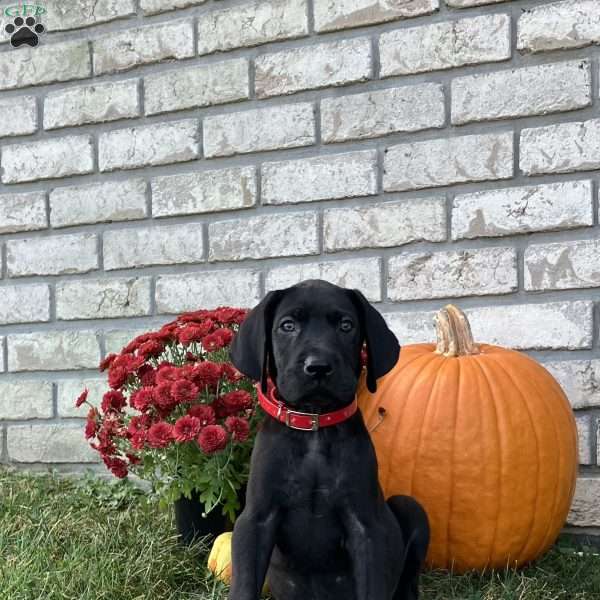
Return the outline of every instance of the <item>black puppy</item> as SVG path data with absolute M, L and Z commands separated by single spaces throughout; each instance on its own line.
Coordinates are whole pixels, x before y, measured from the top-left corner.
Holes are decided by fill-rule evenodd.
M 359 410 L 355 410 L 355 394 L 361 369 L 360 354 L 364 341 L 367 346 L 367 386 L 375 392 L 377 379 L 392 369 L 399 356 L 399 344 L 381 316 L 358 291 L 347 290 L 320 280 L 310 280 L 287 289 L 270 292 L 247 316 L 233 342 L 231 355 L 234 365 L 244 374 L 261 382 L 262 395 L 279 405 L 278 412 L 265 417 L 253 448 L 245 508 L 234 525 L 230 600 L 258 600 L 266 575 L 275 600 L 412 600 L 418 597 L 418 576 L 428 548 L 429 532 L 427 516 L 415 499 L 398 495 L 385 502 L 379 485 L 375 451 Z M 276 386 L 277 395 L 266 393 L 269 376 Z M 332 426 L 327 420 L 344 419 Z

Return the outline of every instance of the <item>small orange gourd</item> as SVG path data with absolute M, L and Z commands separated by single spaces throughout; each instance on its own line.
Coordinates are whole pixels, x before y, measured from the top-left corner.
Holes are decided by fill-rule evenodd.
M 406 494 L 417 498 L 427 511 L 431 526 L 431 542 L 427 560 L 430 566 L 462 572 L 473 569 L 513 567 L 528 563 L 544 553 L 554 542 L 564 524 L 574 492 L 577 470 L 577 432 L 569 402 L 559 385 L 546 369 L 525 354 L 493 345 L 474 343 L 466 316 L 456 307 L 448 305 L 436 315 L 437 344 L 416 344 L 403 347 L 396 367 L 378 382 L 377 393 L 369 394 L 363 380 L 359 389 L 359 405 L 375 446 L 379 467 L 379 478 L 385 495 Z

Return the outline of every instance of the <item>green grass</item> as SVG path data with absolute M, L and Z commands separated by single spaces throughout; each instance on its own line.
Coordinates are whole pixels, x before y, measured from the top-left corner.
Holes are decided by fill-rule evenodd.
M 48 476 L 26 475 L 0 470 L 0 599 L 5 600 L 207 600 L 226 600 L 226 589 L 205 572 L 207 547 L 201 544 L 191 549 L 180 548 L 175 535 L 171 511 L 161 511 L 141 493 L 126 483 L 112 484 L 88 478 L 77 480 Z M 524 570 L 461 576 L 444 573 L 426 573 L 422 581 L 422 600 L 600 600 L 600 558 L 590 549 L 576 549 L 563 543 L 536 564 Z

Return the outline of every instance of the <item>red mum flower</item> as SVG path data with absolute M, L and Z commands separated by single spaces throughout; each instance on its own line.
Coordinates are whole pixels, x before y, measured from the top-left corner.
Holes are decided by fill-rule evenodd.
M 158 384 L 165 383 L 173 383 L 181 378 L 181 371 L 179 367 L 174 366 L 167 363 L 164 363 L 160 365 L 156 374 L 156 381 Z
M 168 382 L 160 384 L 153 389 L 153 395 L 155 404 L 159 407 L 164 410 L 168 410 L 172 408 L 175 403 L 171 393 L 172 384 Z
M 202 427 L 201 421 L 196 417 L 187 415 L 177 420 L 174 426 L 174 437 L 177 442 L 186 442 L 194 440 L 199 434 Z
M 144 414 L 140 415 L 135 415 L 130 419 L 128 429 L 133 432 L 140 430 L 149 428 L 153 423 L 152 417 L 148 414 Z
M 145 411 L 151 406 L 154 401 L 153 389 L 149 387 L 142 387 L 142 388 L 133 393 L 130 399 L 130 403 L 132 407 L 141 412 Z
M 214 425 L 216 422 L 216 417 L 215 412 L 212 407 L 204 404 L 200 404 L 194 406 L 189 409 L 188 415 L 195 417 L 199 419 L 202 427 L 209 425 Z
M 207 387 L 212 388 L 216 387 L 222 375 L 222 366 L 218 363 L 208 361 L 204 361 L 194 367 L 193 372 L 193 380 L 201 388 Z
M 105 464 L 117 478 L 122 478 L 126 477 L 128 473 L 127 464 L 126 462 L 119 458 L 113 458 L 104 456 L 103 460 Z
M 183 379 L 181 379 L 172 384 L 171 389 L 171 393 L 174 399 L 178 403 L 188 403 L 192 402 L 197 398 L 199 391 L 197 386 L 193 382 Z
M 178 326 L 176 322 L 175 322 L 164 325 L 158 332 L 153 334 L 153 339 L 154 339 L 165 344 L 176 340 L 176 333 Z
M 110 411 L 121 411 L 126 404 L 126 399 L 120 391 L 112 390 L 105 393 L 102 400 L 101 407 L 102 411 L 106 413 Z
M 140 346 L 151 338 L 153 334 L 151 333 L 145 333 L 137 336 L 122 349 L 122 354 L 131 354 L 135 352 Z
M 244 378 L 244 375 L 236 369 L 231 364 L 227 363 L 223 363 L 222 366 L 223 374 L 230 382 L 235 383 L 239 381 Z
M 147 359 L 160 356 L 164 349 L 164 344 L 155 339 L 151 339 L 141 345 L 138 349 L 138 355 L 142 356 Z
M 146 432 L 142 430 L 134 432 L 131 436 L 130 440 L 132 448 L 136 450 L 142 450 L 144 449 L 147 436 Z
M 223 449 L 227 446 L 227 432 L 221 425 L 208 425 L 202 429 L 198 437 L 197 441 L 201 449 L 208 454 L 214 453 Z
M 163 448 L 169 445 L 173 440 L 173 426 L 163 420 L 151 426 L 147 434 L 147 440 L 149 445 L 153 448 Z
M 252 407 L 253 401 L 251 394 L 244 390 L 235 390 L 220 396 L 219 401 L 220 405 L 230 414 L 232 414 Z
M 225 424 L 227 428 L 232 435 L 232 438 L 237 441 L 242 442 L 246 441 L 249 437 L 250 427 L 249 423 L 246 419 L 239 417 L 235 416 L 231 416 L 226 419 Z
M 126 456 L 129 461 L 131 465 L 136 465 L 141 463 L 141 458 L 138 456 L 134 454 L 130 453 L 126 453 Z
M 113 353 L 110 353 L 112 354 L 108 354 L 100 363 L 99 366 L 99 370 L 103 372 L 104 371 L 109 368 L 117 357 L 117 355 Z
M 130 374 L 136 371 L 140 367 L 144 364 L 144 359 L 141 355 L 137 357 L 130 353 L 126 353 L 119 356 L 112 362 L 111 368 L 123 368 Z
M 213 326 L 212 321 L 208 320 L 200 324 L 191 324 L 179 330 L 178 335 L 178 339 L 182 344 L 187 345 L 193 342 L 198 342 L 212 330 Z
M 233 332 L 227 328 L 221 328 L 216 330 L 202 339 L 202 344 L 205 349 L 210 352 L 216 351 L 229 345 L 233 337 Z
M 85 438 L 88 439 L 95 437 L 98 430 L 98 424 L 95 417 L 90 418 L 89 414 L 86 422 L 85 429 Z
M 155 385 L 156 381 L 156 373 L 152 366 L 147 364 L 144 364 L 139 368 L 137 373 L 141 383 L 145 387 L 151 387 Z
M 125 368 L 121 367 L 116 367 L 112 366 L 109 371 L 108 380 L 109 386 L 114 389 L 117 389 L 121 387 L 126 383 L 129 376 L 129 372 Z
M 216 310 L 217 314 L 216 316 L 219 321 L 224 324 L 240 324 L 245 318 L 248 312 L 247 310 L 242 309 L 238 309 L 226 307 L 223 307 Z
M 85 389 L 80 395 L 77 399 L 75 404 L 76 408 L 78 408 L 82 406 L 87 400 L 88 394 L 89 393 L 88 389 Z

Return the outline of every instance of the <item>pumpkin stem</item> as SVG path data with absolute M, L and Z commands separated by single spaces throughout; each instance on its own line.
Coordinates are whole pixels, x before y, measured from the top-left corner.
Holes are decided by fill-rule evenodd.
M 436 328 L 437 342 L 436 353 L 449 357 L 479 354 L 480 352 L 479 346 L 474 342 L 469 322 L 465 314 L 456 306 L 449 304 L 440 310 L 434 318 Z

